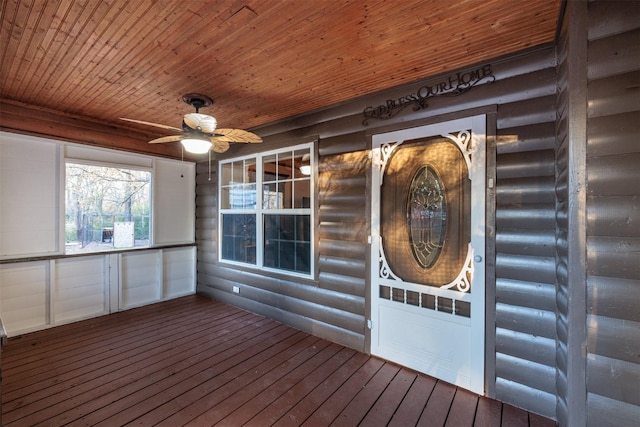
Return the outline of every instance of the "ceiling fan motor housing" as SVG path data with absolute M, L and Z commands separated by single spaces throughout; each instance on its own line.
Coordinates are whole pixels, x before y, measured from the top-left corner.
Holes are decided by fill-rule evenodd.
M 189 113 L 184 116 L 183 121 L 183 128 L 188 127 L 184 130 L 196 130 L 202 132 L 206 134 L 213 134 L 215 130 L 217 125 L 217 121 L 214 117 L 203 114 L 197 113 Z

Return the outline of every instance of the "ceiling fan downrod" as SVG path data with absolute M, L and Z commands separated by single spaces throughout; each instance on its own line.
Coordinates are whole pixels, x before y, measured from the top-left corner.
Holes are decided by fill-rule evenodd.
M 182 101 L 190 105 L 195 108 L 197 114 L 200 108 L 208 107 L 214 103 L 213 99 L 201 94 L 195 93 L 190 93 L 182 96 Z

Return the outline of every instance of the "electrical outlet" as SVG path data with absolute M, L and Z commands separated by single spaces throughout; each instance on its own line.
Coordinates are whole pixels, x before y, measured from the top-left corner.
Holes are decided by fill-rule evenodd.
M 238 293 L 239 295 L 240 291 L 240 288 L 237 286 L 233 286 L 232 290 L 233 292 L 234 293 Z

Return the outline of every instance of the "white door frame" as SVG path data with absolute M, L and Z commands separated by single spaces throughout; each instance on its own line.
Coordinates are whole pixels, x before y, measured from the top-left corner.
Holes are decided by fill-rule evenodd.
M 396 362 L 480 394 L 484 394 L 485 374 L 485 266 L 486 193 L 486 115 L 478 115 L 429 125 L 372 135 L 371 245 L 370 302 L 371 353 Z M 471 317 L 463 317 L 381 299 L 379 295 L 379 284 L 391 286 L 400 282 L 405 289 L 420 291 L 425 286 L 404 282 L 394 274 L 386 263 L 380 235 L 380 192 L 386 163 L 394 149 L 400 146 L 405 141 L 430 136 L 442 136 L 456 143 L 467 163 L 471 185 L 471 241 L 464 271 L 471 271 L 471 293 L 465 292 L 466 280 L 461 276 L 443 288 L 430 287 L 429 293 L 471 303 Z M 404 351 L 395 347 L 400 340 L 407 344 Z M 394 323 L 393 331 L 384 329 L 389 322 Z M 439 325 L 452 329 L 445 332 Z M 423 340 L 414 340 L 418 333 Z

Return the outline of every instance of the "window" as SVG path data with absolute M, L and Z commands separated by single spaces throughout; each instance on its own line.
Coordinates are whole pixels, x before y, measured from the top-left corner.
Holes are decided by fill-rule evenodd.
M 65 253 L 70 254 L 113 250 L 117 249 L 150 246 L 151 171 L 111 166 L 99 166 L 87 163 L 67 162 L 65 166 L 66 179 L 65 194 Z
M 311 143 L 286 149 L 220 162 L 220 258 L 224 261 L 252 265 L 260 268 L 291 272 L 295 274 L 312 275 L 313 245 L 312 178 L 310 172 L 312 168 Z

